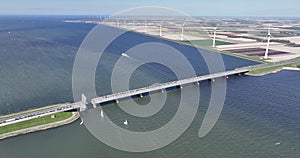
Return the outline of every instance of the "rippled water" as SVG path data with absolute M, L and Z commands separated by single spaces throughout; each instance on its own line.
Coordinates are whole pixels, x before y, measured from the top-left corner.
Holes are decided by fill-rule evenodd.
M 79 126 L 79 121 L 63 127 L 12 138 L 0 141 L 0 157 L 6 158 L 59 157 L 90 157 L 216 157 L 290 157 L 295 158 L 300 156 L 300 87 L 300 76 L 298 71 L 284 71 L 279 73 L 260 77 L 238 76 L 230 78 L 227 82 L 227 93 L 225 105 L 220 118 L 211 132 L 205 138 L 198 138 L 198 131 L 205 113 L 210 94 L 210 83 L 206 82 L 201 84 L 201 98 L 199 110 L 190 128 L 179 138 L 174 142 L 163 148 L 155 151 L 143 153 L 130 153 L 117 150 L 107 146 L 96 139 L 88 132 L 84 126 Z M 55 103 L 72 101 L 71 84 L 71 77 L 73 62 L 77 50 L 81 42 L 93 25 L 62 23 L 60 17 L 43 18 L 39 17 L 0 17 L 0 72 L 0 113 L 4 114 Z M 206 73 L 207 69 L 201 56 L 194 53 L 194 48 L 133 33 L 127 33 L 114 42 L 107 50 L 98 67 L 96 77 L 97 91 L 99 95 L 110 93 L 110 73 L 115 61 L 119 58 L 121 53 L 141 42 L 162 42 L 170 45 L 185 53 L 186 57 L 191 61 L 198 74 Z M 179 90 L 168 91 L 168 100 L 166 106 L 154 117 L 143 120 L 131 117 L 129 129 L 140 131 L 155 129 L 163 125 L 170 120 L 176 111 L 178 98 L 180 94 Z M 175 79 L 173 73 L 166 67 L 156 64 L 149 64 L 141 67 L 134 72 L 130 83 L 132 87 L 141 87 L 157 82 L 163 82 Z M 255 63 L 227 56 L 224 56 L 226 69 L 255 64 Z M 123 119 L 120 109 L 115 105 L 105 106 L 106 113 L 113 119 L 116 124 L 121 124 Z M 136 100 L 142 104 L 146 103 L 150 100 L 146 96 L 143 100 Z

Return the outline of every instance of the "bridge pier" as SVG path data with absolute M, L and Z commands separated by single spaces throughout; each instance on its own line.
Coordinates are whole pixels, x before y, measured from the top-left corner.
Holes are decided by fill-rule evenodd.
M 185 85 L 192 84 L 194 84 L 201 85 L 201 81 L 215 82 L 216 81 L 222 78 L 227 78 L 228 80 L 229 76 L 239 75 L 237 76 L 239 76 L 252 70 L 256 68 L 251 68 L 247 67 L 245 68 L 241 68 L 233 70 L 231 70 L 223 72 L 216 72 L 216 73 L 199 76 L 195 76 L 190 78 L 174 81 L 167 82 L 167 83 L 152 85 L 152 86 L 130 90 L 124 92 L 116 93 L 113 95 L 109 95 L 96 98 L 92 99 L 92 103 L 94 108 L 95 108 L 100 105 L 95 106 L 97 105 L 95 104 L 101 103 L 101 107 L 107 104 L 115 103 L 113 102 L 119 103 L 120 99 L 129 97 L 136 98 L 143 98 L 145 94 L 146 95 L 150 94 L 152 92 L 159 92 L 164 93 L 168 91 L 168 90 L 179 89 L 183 89 Z M 258 67 L 261 68 L 262 66 Z
M 87 108 L 85 104 L 82 104 L 79 109 L 80 112 L 86 111 Z
M 81 101 L 83 104 L 87 104 L 87 98 L 83 93 L 81 96 Z
M 214 82 L 216 81 L 214 80 L 216 79 L 212 78 L 210 79 L 209 80 L 209 81 Z
M 79 111 L 81 112 L 86 110 L 87 109 L 86 105 L 88 102 L 87 103 L 87 98 L 83 93 L 81 96 L 81 103 L 79 107 Z
M 183 89 L 183 86 L 181 85 L 175 85 L 177 86 L 173 86 L 177 88 Z

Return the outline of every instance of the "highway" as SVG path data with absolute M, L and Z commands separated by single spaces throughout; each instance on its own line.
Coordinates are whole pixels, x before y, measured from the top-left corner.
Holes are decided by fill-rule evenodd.
M 40 117 L 57 113 L 62 112 L 74 110 L 79 109 L 84 105 L 85 106 L 82 102 L 77 102 L 73 103 L 67 103 L 63 104 L 60 106 L 55 108 L 51 108 L 46 110 L 43 110 L 27 114 L 25 114 L 14 117 L 4 120 L 0 121 L 0 127 L 3 126 L 16 123 L 21 122 L 32 119 Z

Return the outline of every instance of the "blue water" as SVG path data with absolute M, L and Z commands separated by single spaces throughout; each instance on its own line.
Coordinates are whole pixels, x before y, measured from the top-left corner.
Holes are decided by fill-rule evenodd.
M 98 157 L 209 157 L 288 157 L 295 158 L 300 157 L 300 87 L 300 76 L 298 71 L 284 71 L 279 73 L 260 77 L 238 76 L 229 78 L 227 85 L 226 101 L 221 116 L 213 130 L 206 137 L 199 139 L 197 135 L 209 100 L 210 86 L 208 82 L 201 85 L 201 105 L 194 121 L 189 129 L 178 140 L 163 148 L 155 151 L 143 153 L 133 153 L 123 152 L 109 147 L 98 141 L 78 122 L 63 127 L 12 138 L 0 141 L 0 158 L 16 158 L 49 157 L 87 157 L 91 158 Z M 88 24 L 63 23 L 61 20 L 80 17 L 9 17 L 1 16 L 0 21 L 0 114 L 5 114 L 56 103 L 72 101 L 71 77 L 73 64 L 77 50 L 85 36 L 95 25 Z M 98 95 L 111 93 L 110 84 L 111 70 L 121 53 L 138 44 L 145 42 L 161 42 L 174 47 L 182 52 L 189 59 L 199 75 L 207 73 L 207 68 L 201 56 L 191 47 L 134 33 L 126 33 L 112 43 L 101 59 L 96 76 L 97 91 Z M 174 74 L 167 68 L 158 64 L 151 64 L 140 67 L 132 76 L 131 87 L 139 87 L 158 82 L 163 82 L 175 79 Z M 131 123 L 138 125 L 130 128 L 138 130 L 149 130 L 157 128 L 170 120 L 177 108 L 176 103 L 180 94 L 179 90 L 167 92 L 169 105 L 162 109 L 154 123 L 154 119 L 143 120 L 146 124 L 140 124 L 138 120 L 133 119 Z M 253 65 L 254 62 L 223 55 L 227 70 L 242 66 Z M 120 119 L 120 111 L 116 105 L 106 106 L 107 113 L 118 123 Z M 281 145 L 275 145 L 278 141 Z M 205 51 L 201 53 L 209 53 Z

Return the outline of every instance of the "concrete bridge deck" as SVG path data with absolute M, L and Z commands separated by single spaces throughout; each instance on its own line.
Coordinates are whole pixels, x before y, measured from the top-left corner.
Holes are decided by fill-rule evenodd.
M 249 72 L 249 70 L 247 69 L 242 69 L 238 70 L 233 70 L 225 72 L 221 72 L 212 74 L 194 77 L 180 80 L 176 81 L 173 81 L 165 83 L 157 84 L 150 86 L 137 89 L 130 90 L 122 92 L 115 93 L 113 94 L 100 97 L 92 99 L 91 102 L 94 108 L 96 108 L 96 104 L 99 104 L 111 101 L 116 101 L 117 103 L 119 99 L 125 98 L 133 96 L 137 96 L 139 95 L 143 98 L 143 94 L 151 92 L 158 91 L 164 92 L 166 88 L 178 87 L 182 88 L 184 85 L 192 83 L 197 83 L 197 85 L 200 81 L 209 80 L 213 80 L 216 78 L 224 77 L 237 74 L 241 74 Z
M 283 65 L 295 62 L 295 61 L 299 61 L 299 59 L 294 59 L 292 60 L 275 63 L 269 64 L 260 64 L 252 66 L 243 67 L 228 71 L 224 72 L 219 72 L 211 74 L 200 76 L 193 77 L 185 79 L 158 84 L 146 87 L 116 93 L 92 99 L 91 102 L 94 108 L 97 108 L 97 104 L 114 101 L 117 103 L 119 102 L 119 99 L 125 98 L 133 96 L 138 96 L 143 97 L 143 94 L 151 92 L 158 91 L 164 92 L 166 88 L 178 87 L 182 88 L 182 86 L 188 84 L 193 83 L 197 83 L 198 85 L 200 81 L 209 80 L 213 80 L 217 78 L 231 76 L 231 75 L 242 74 L 255 70 L 260 69 Z

